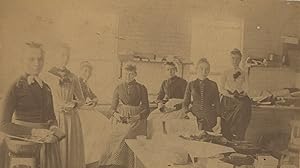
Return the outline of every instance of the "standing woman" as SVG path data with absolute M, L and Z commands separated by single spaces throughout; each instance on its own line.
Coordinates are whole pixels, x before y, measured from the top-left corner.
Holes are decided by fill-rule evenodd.
M 185 93 L 183 107 L 184 105 L 184 111 L 187 112 L 189 111 L 189 105 L 192 105 L 191 109 L 191 113 L 196 116 L 199 129 L 209 131 L 213 131 L 217 133 L 221 133 L 221 125 L 220 108 L 220 104 L 219 93 L 218 88 L 216 82 L 215 82 L 207 78 L 210 71 L 210 65 L 206 58 L 201 58 L 196 65 L 196 69 L 198 77 L 197 79 L 188 83 Z
M 109 129 L 109 119 L 98 110 L 96 106 L 98 101 L 97 97 L 88 85 L 88 81 L 92 74 L 93 68 L 91 64 L 87 61 L 83 61 L 80 65 L 80 73 L 79 77 L 80 83 L 83 93 L 85 100 L 85 105 L 80 108 L 80 119 L 82 123 L 83 134 L 85 147 L 85 154 L 86 164 L 96 163 L 99 159 L 99 158 L 104 151 L 105 145 L 108 137 Z
M 232 68 L 224 72 L 223 76 L 222 74 L 220 89 L 222 96 L 221 104 L 222 110 L 222 118 L 224 119 L 223 124 L 223 133 L 225 137 L 229 139 L 244 140 L 246 131 L 251 118 L 251 101 L 247 94 L 248 87 L 247 76 L 245 72 L 239 66 L 241 61 L 242 55 L 239 49 L 233 49 L 230 53 L 232 64 Z
M 69 61 L 70 55 L 70 49 L 68 45 L 64 45 L 59 48 L 61 49 L 57 61 L 57 65 L 49 70 L 50 75 L 51 79 L 49 78 L 51 82 L 51 88 L 53 92 L 54 98 L 55 107 L 55 111 L 57 115 L 59 127 L 64 130 L 66 134 L 66 139 L 62 140 L 60 144 L 62 160 L 63 164 L 63 168 L 85 168 L 84 146 L 83 139 L 81 124 L 78 112 L 78 107 L 84 104 L 84 99 L 80 84 L 78 77 L 71 72 L 66 67 Z M 74 102 L 74 96 L 77 99 Z
M 126 148 L 125 139 L 135 139 L 137 135 L 146 135 L 146 119 L 149 113 L 149 106 L 148 95 L 146 87 L 135 80 L 135 78 L 137 75 L 137 71 L 136 66 L 129 64 L 124 67 L 124 77 L 125 81 L 117 86 L 115 90 L 113 95 L 113 99 L 111 107 L 112 115 L 111 122 L 112 120 L 112 133 L 109 139 L 110 141 L 107 147 L 104 157 L 101 158 L 99 162 L 100 166 L 107 165 L 119 166 L 128 167 L 128 165 L 131 165 L 130 158 L 128 151 Z
M 24 66 L 24 73 L 11 85 L 2 102 L 0 113 L 0 132 L 15 136 L 24 136 L 36 137 L 39 139 L 44 139 L 45 144 L 43 144 L 40 153 L 39 168 L 62 168 L 59 152 L 58 142 L 59 138 L 53 133 L 57 128 L 57 122 L 53 107 L 52 94 L 49 87 L 39 76 L 44 64 L 44 52 L 40 44 L 32 42 L 33 43 L 26 43 L 26 47 L 24 48 L 22 62 Z M 5 158 L 6 154 L 1 152 L 1 159 Z

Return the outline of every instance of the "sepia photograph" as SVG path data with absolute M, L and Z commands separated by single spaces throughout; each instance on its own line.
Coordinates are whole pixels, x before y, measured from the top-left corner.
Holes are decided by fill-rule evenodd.
M 0 168 L 300 168 L 300 0 L 81 0 L 0 0 Z

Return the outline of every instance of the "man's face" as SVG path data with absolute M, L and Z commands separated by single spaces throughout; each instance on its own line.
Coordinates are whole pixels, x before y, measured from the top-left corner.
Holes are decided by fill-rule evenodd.
M 124 79 L 126 82 L 130 82 L 134 80 L 137 75 L 138 74 L 134 71 L 132 71 L 124 70 Z
M 167 73 L 168 77 L 172 77 L 175 76 L 176 72 L 176 67 L 171 65 L 167 65 L 165 66 L 166 70 L 166 75 Z
M 23 59 L 23 61 L 25 72 L 31 75 L 38 75 L 42 70 L 44 63 L 44 55 L 43 57 L 40 49 L 33 48 L 29 48 L 27 49 L 26 50 L 25 55 Z
M 197 69 L 198 78 L 202 80 L 206 78 L 207 78 L 208 75 L 210 71 L 210 65 L 204 62 L 202 63 L 201 63 L 198 65 L 196 71 Z

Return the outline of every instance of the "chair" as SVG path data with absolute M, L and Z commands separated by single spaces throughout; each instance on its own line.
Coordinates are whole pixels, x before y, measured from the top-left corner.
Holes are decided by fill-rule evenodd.
M 19 140 L 8 138 L 7 139 L 6 137 L 5 142 L 7 146 L 9 158 L 9 168 L 38 168 L 39 163 L 39 159 L 41 144 Z

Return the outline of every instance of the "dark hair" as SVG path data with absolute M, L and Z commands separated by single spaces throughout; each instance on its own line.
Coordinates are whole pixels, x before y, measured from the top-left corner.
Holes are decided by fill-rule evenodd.
M 135 65 L 131 64 L 127 64 L 124 69 L 128 71 L 137 72 L 137 69 Z
M 30 48 L 35 49 L 39 49 L 41 53 L 42 56 L 44 57 L 45 52 L 42 47 L 42 44 L 40 43 L 35 42 L 31 41 L 33 42 L 27 42 L 24 44 Z
M 177 72 L 177 67 L 175 63 L 173 62 L 165 62 L 164 65 L 167 66 L 171 66 L 175 67 L 175 68 Z
M 210 67 L 210 64 L 208 60 L 206 59 L 208 58 L 201 58 L 197 61 L 196 66 L 197 67 L 200 65 L 198 64 L 204 63 L 208 64 Z
M 235 55 L 240 55 L 238 56 L 242 57 L 242 54 L 240 50 L 236 48 L 234 48 L 230 53 L 230 54 Z

